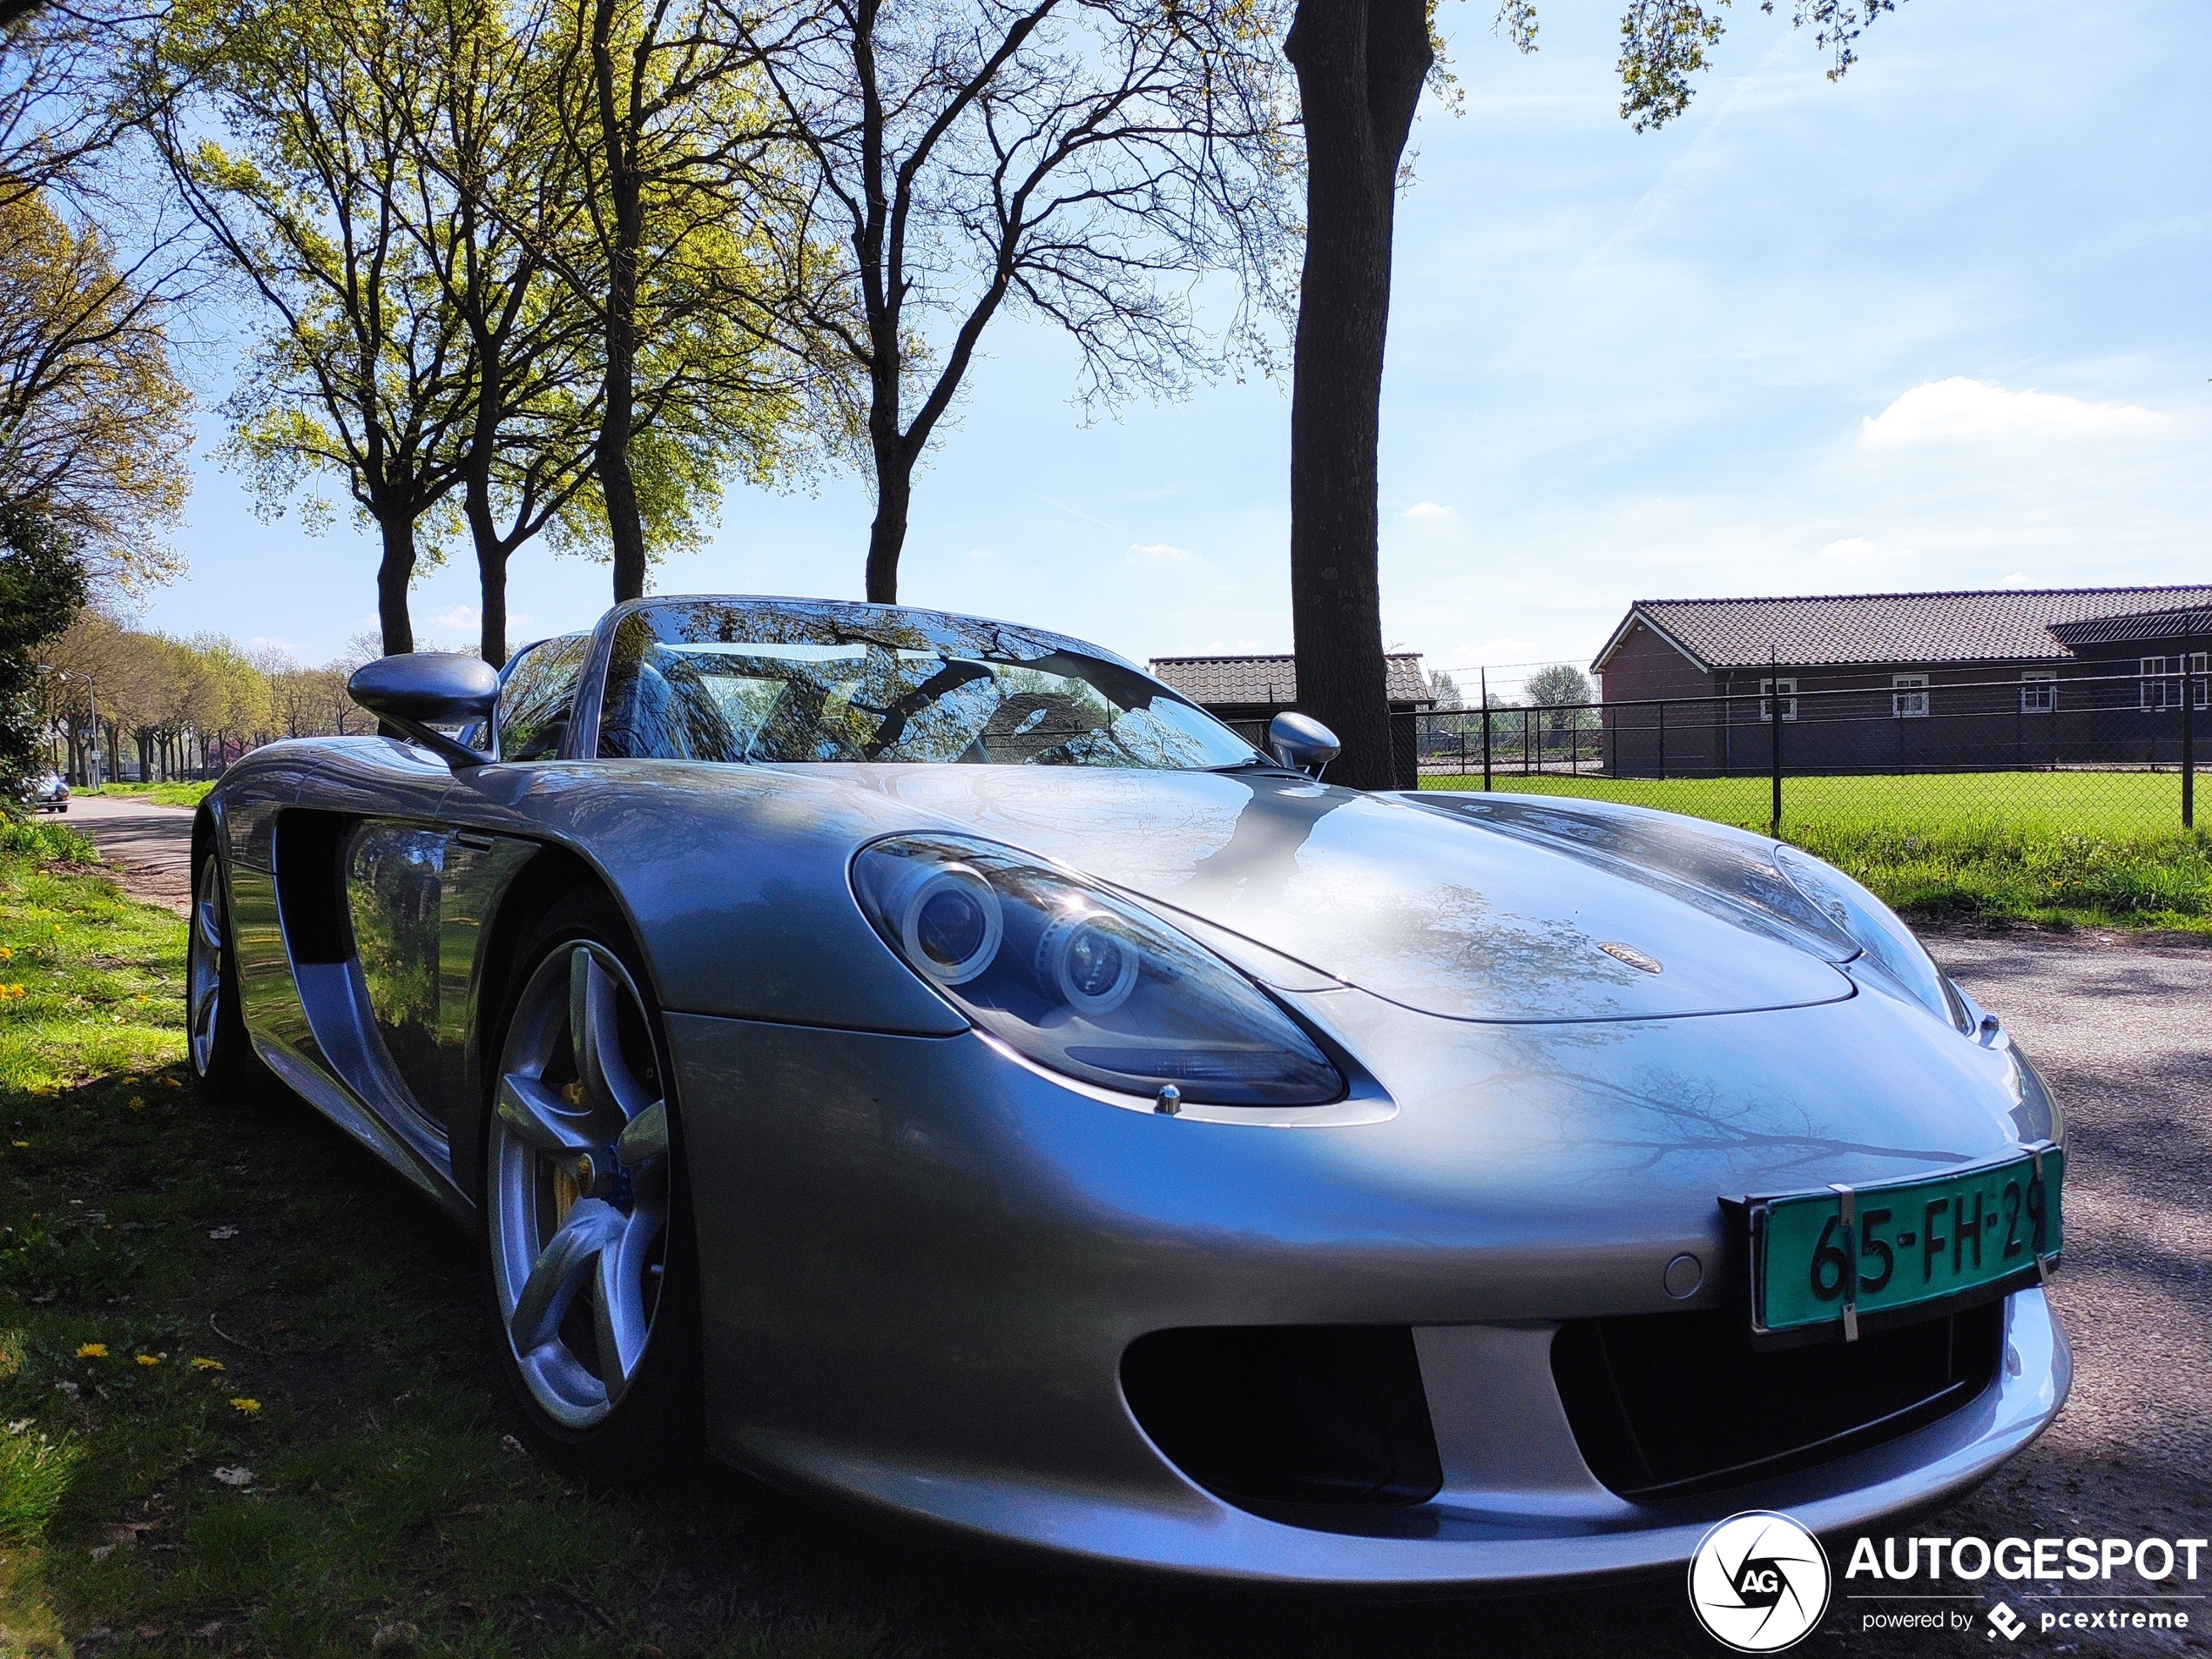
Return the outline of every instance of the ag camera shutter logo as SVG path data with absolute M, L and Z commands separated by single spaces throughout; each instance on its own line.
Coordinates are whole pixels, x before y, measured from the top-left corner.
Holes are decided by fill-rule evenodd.
M 1773 1654 L 1794 1645 L 1816 1628 L 1828 1608 L 1832 1575 L 1824 1550 L 1816 1536 L 1786 1515 L 1752 1510 L 1719 1522 L 1706 1534 L 1691 1559 L 1687 1588 L 1692 1609 L 1707 1632 L 1728 1648 L 1744 1653 Z

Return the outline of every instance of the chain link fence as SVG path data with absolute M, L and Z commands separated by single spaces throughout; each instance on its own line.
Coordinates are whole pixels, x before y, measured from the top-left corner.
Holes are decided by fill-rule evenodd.
M 1684 813 L 1794 839 L 1828 829 L 2003 827 L 2018 832 L 2133 836 L 2193 827 L 2199 743 L 2212 733 L 2212 678 L 2200 653 L 2187 673 L 2073 676 L 1805 691 L 1784 674 L 1737 695 L 1440 711 L 1399 717 L 1400 771 L 1417 770 L 1421 787 L 1581 795 Z

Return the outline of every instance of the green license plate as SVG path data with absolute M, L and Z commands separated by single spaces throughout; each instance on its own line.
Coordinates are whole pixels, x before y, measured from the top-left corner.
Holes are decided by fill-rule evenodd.
M 1752 1238 L 1752 1298 L 1754 1334 L 1821 1334 L 1815 1327 L 1839 1325 L 1852 1339 L 1864 1321 L 1893 1325 L 1979 1301 L 2039 1280 L 2060 1255 L 2062 1152 L 2048 1147 L 2034 1151 L 1979 1168 L 1898 1183 L 1754 1199 L 1749 1204 Z

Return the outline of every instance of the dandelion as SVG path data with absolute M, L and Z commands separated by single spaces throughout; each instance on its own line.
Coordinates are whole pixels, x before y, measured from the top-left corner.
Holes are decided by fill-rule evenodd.
M 80 1345 L 76 1353 L 76 1357 L 81 1359 L 96 1359 L 106 1358 L 109 1351 L 104 1343 L 89 1342 Z
M 242 1414 L 249 1416 L 259 1413 L 262 1405 L 258 1399 L 247 1397 L 231 1397 L 228 1402 L 233 1407 Z
M 161 1356 L 140 1353 L 136 1356 L 135 1363 L 142 1367 L 152 1367 L 158 1366 L 162 1362 Z
M 0 946 L 0 962 L 12 960 L 13 953 L 11 948 L 4 946 Z
M 206 1372 L 219 1372 L 226 1369 L 223 1362 L 210 1358 L 196 1357 L 191 1360 L 192 1367 L 196 1371 Z

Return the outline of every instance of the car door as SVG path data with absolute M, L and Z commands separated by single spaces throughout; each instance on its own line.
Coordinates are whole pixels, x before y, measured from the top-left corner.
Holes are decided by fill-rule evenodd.
M 371 1016 L 387 1082 L 396 1079 L 406 1105 L 442 1131 L 458 1118 L 468 1086 L 468 1047 L 483 928 L 506 885 L 537 850 L 534 843 L 435 822 L 366 816 L 347 828 L 341 859 L 344 894 L 361 997 Z M 577 634 L 541 642 L 516 654 L 504 671 L 490 741 L 501 762 L 550 759 L 559 755 L 590 638 Z

